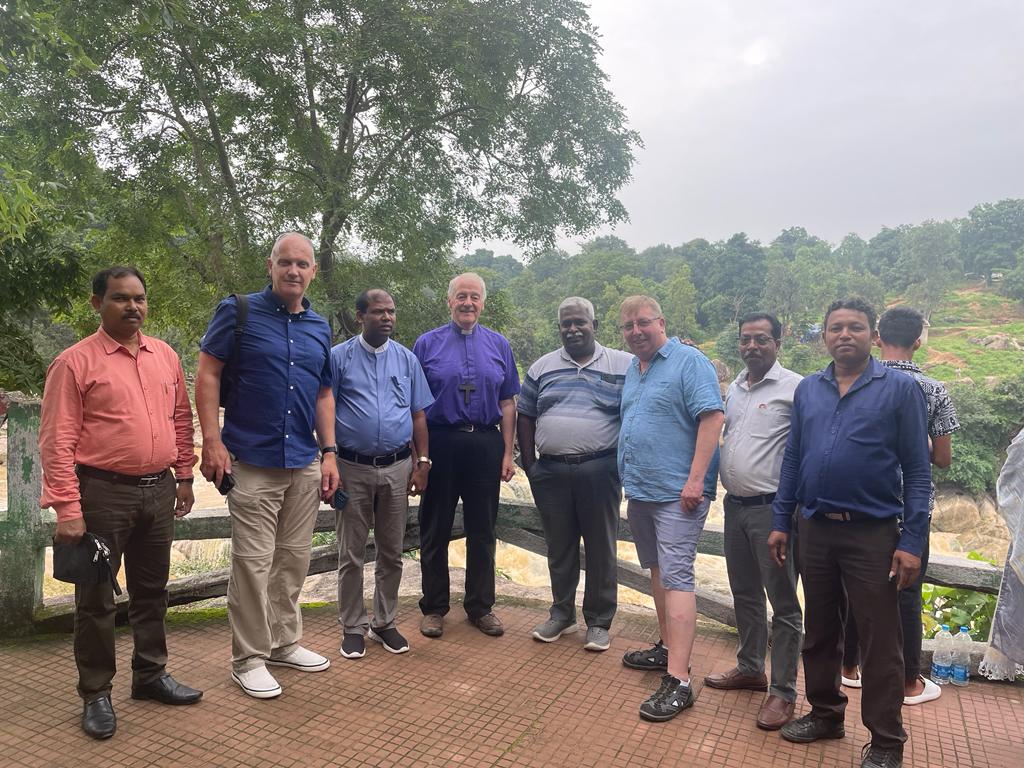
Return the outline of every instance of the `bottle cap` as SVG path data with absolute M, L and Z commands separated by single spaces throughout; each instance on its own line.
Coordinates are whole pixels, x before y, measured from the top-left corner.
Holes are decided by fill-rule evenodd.
M 949 625 L 945 624 L 942 625 L 942 630 L 947 631 L 949 631 Z
M 962 625 L 960 628 L 960 633 L 968 633 L 970 629 L 966 626 Z

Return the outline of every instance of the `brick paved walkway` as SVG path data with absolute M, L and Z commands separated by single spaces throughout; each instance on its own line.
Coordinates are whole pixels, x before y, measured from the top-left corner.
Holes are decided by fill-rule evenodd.
M 546 615 L 542 605 L 505 601 L 497 607 L 508 631 L 502 639 L 487 638 L 465 622 L 460 609 L 453 609 L 441 641 L 420 637 L 415 601 L 404 599 L 398 624 L 414 646 L 409 654 L 394 657 L 372 642 L 363 660 L 341 659 L 334 605 L 306 611 L 306 644 L 331 656 L 333 668 L 317 675 L 275 669 L 286 691 L 279 699 L 261 702 L 246 697 L 228 678 L 229 631 L 224 616 L 177 618 L 170 634 L 171 671 L 183 681 L 206 690 L 204 701 L 195 707 L 174 708 L 129 699 L 130 635 L 118 635 L 119 673 L 112 698 L 120 720 L 117 735 L 108 742 L 93 742 L 80 731 L 69 636 L 0 647 L 0 766 L 29 766 L 470 766 L 643 767 L 688 765 L 745 768 L 768 766 L 857 766 L 866 731 L 859 720 L 859 692 L 852 693 L 845 740 L 807 746 L 791 745 L 753 725 L 762 694 L 699 689 L 696 706 L 666 725 L 640 722 L 636 707 L 658 683 L 658 675 L 627 670 L 619 663 L 622 652 L 656 638 L 656 624 L 649 615 L 623 615 L 613 626 L 611 651 L 603 654 L 584 652 L 581 634 L 549 645 L 533 642 L 528 631 Z M 903 711 L 911 735 L 904 765 L 1018 768 L 1024 764 L 1024 688 L 974 682 L 967 690 L 947 690 L 938 702 Z M 727 668 L 733 659 L 735 635 L 715 624 L 701 627 L 693 660 L 695 681 L 708 672 Z

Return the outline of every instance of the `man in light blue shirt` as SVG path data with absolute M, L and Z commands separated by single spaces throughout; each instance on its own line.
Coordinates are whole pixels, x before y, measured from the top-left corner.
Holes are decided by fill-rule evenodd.
M 395 301 L 385 290 L 373 289 L 362 292 L 356 301 L 356 317 L 364 331 L 331 349 L 331 366 L 336 405 L 336 434 L 341 481 L 349 500 L 335 514 L 339 556 L 338 589 L 339 620 L 343 627 L 342 656 L 352 660 L 365 656 L 365 634 L 392 653 L 408 652 L 409 644 L 394 625 L 402 570 L 402 553 L 408 506 L 408 494 L 419 495 L 426 487 L 430 464 L 425 410 L 434 400 L 419 362 L 412 352 L 391 339 L 396 315 Z M 363 599 L 363 567 L 369 528 L 374 528 L 377 555 L 375 567 L 374 618 L 371 625 Z
M 649 568 L 662 639 L 653 649 L 627 652 L 622 661 L 626 666 L 644 670 L 665 670 L 660 688 L 640 706 L 640 717 L 652 721 L 668 721 L 695 702 L 689 678 L 689 662 L 696 630 L 694 567 L 697 543 L 717 486 L 718 442 L 724 420 L 724 408 L 714 367 L 699 350 L 667 337 L 665 320 L 657 301 L 647 296 L 627 297 L 620 309 L 621 332 L 636 359 L 627 372 L 622 398 L 622 422 L 618 447 L 618 468 L 628 502 L 627 513 L 641 567 Z

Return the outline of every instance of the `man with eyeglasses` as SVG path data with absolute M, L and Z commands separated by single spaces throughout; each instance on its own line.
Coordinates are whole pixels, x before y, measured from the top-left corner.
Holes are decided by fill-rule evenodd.
M 662 640 L 651 649 L 628 652 L 623 658 L 624 665 L 643 670 L 666 670 L 659 688 L 640 706 L 640 718 L 656 722 L 669 720 L 695 703 L 689 676 L 689 663 L 696 630 L 694 567 L 697 543 L 717 487 L 718 442 L 725 416 L 715 368 L 699 350 L 668 336 L 659 302 L 648 296 L 631 296 L 621 304 L 620 316 L 622 336 L 636 357 L 626 375 L 621 408 L 622 423 L 618 446 L 618 468 L 628 502 L 627 513 L 641 567 L 649 569 Z
M 585 543 L 586 573 L 583 614 L 587 627 L 584 649 L 599 652 L 610 648 L 609 628 L 617 609 L 616 541 L 622 492 L 616 462 L 622 388 L 633 356 L 598 344 L 594 337 L 598 324 L 591 301 L 580 297 L 569 297 L 558 306 L 558 321 L 563 347 L 541 357 L 529 368 L 518 403 L 517 431 L 522 460 L 544 528 L 553 600 L 548 619 L 533 629 L 533 638 L 546 644 L 577 630 L 575 599 L 580 576 L 580 539 Z
M 724 501 L 725 523 L 725 555 L 730 586 L 734 599 L 739 640 L 736 665 L 730 670 L 703 678 L 707 686 L 723 690 L 754 690 L 769 693 L 758 713 L 756 725 L 763 730 L 778 730 L 793 717 L 796 698 L 796 681 L 802 633 L 802 616 L 796 589 L 796 573 L 792 557 L 779 569 L 771 559 L 766 543 L 772 527 L 772 503 L 776 494 L 783 455 L 789 431 L 794 392 L 802 377 L 780 365 L 776 357 L 781 346 L 781 323 L 770 313 L 752 313 L 739 320 L 739 350 L 746 367 L 729 386 L 725 400 L 725 424 L 721 457 L 721 481 L 727 492 Z M 771 686 L 765 674 L 765 658 L 769 640 L 765 593 L 773 608 L 771 631 Z

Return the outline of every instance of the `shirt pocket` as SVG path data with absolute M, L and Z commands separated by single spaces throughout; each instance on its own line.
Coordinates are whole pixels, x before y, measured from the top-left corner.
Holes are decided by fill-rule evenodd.
M 593 384 L 591 388 L 591 395 L 594 406 L 599 410 L 612 413 L 618 413 L 620 409 L 622 388 L 616 385 L 598 381 Z
M 753 408 L 749 417 L 749 426 L 748 431 L 751 437 L 762 439 L 769 439 L 774 438 L 782 434 L 789 428 L 790 422 L 789 414 L 769 406 Z
M 162 386 L 164 402 L 164 412 L 170 420 L 174 420 L 174 415 L 177 397 L 177 380 L 170 382 L 164 382 Z
M 405 408 L 409 407 L 410 401 L 409 396 L 410 386 L 409 377 L 391 376 L 391 383 L 396 405 L 400 408 Z
M 849 441 L 864 446 L 876 447 L 884 445 L 889 438 L 889 431 L 886 426 L 893 423 L 894 415 L 882 409 L 867 407 L 853 407 L 845 417 L 849 421 L 846 436 Z
M 647 411 L 654 414 L 667 414 L 674 411 L 679 393 L 679 387 L 677 382 L 669 381 L 652 382 L 645 398 Z

